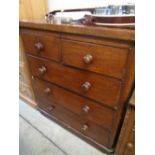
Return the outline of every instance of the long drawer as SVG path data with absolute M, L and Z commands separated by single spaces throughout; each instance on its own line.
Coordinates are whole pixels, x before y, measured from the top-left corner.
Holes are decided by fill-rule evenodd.
M 77 114 L 82 118 L 86 119 L 100 126 L 109 130 L 112 128 L 114 116 L 114 111 L 110 109 L 100 105 L 97 103 L 90 100 L 84 98 L 74 93 L 68 91 L 64 89 L 39 79 L 38 78 L 34 78 L 33 81 L 33 86 L 37 102 L 42 104 L 45 103 L 49 104 L 52 103 L 58 104 L 73 112 Z
M 26 30 L 22 29 L 20 32 L 21 35 L 23 40 L 24 46 L 26 52 L 37 56 L 42 57 L 53 60 L 58 61 L 60 61 L 61 55 L 61 44 L 60 35 L 57 33 L 46 32 L 42 31 Z
M 89 70 L 94 72 L 103 74 L 115 77 L 120 79 L 124 76 L 128 54 L 129 50 L 126 48 L 120 48 L 112 47 L 101 45 L 94 44 L 90 43 L 82 42 L 67 40 L 63 40 L 62 43 L 62 50 L 63 62 L 64 64 L 86 70 Z
M 120 95 L 121 83 L 119 80 L 103 76 L 90 72 L 89 72 L 78 70 L 63 66 L 63 65 L 48 61 L 43 59 L 37 58 L 31 56 L 27 56 L 29 61 L 32 74 L 43 79 L 51 82 L 61 86 L 78 93 L 79 94 L 84 96 L 95 100 L 111 107 L 116 107 Z
M 110 148 L 111 147 L 109 143 L 110 141 L 110 133 L 101 128 L 93 123 L 87 120 L 83 119 L 82 119 L 77 115 L 71 112 L 58 104 L 57 104 L 50 102 L 38 102 L 38 106 L 43 110 L 47 112 L 49 114 L 53 116 L 60 121 L 67 124 L 67 126 L 73 128 L 75 130 L 76 130 L 81 133 L 85 136 L 89 138 L 90 140 L 90 138 L 94 141 L 101 144 L 102 145 Z

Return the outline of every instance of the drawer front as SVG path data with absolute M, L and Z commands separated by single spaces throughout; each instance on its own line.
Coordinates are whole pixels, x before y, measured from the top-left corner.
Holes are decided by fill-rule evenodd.
M 21 34 L 24 45 L 25 51 L 31 54 L 42 57 L 49 59 L 55 60 L 56 61 L 60 61 L 61 55 L 61 46 L 60 35 L 55 33 L 39 31 L 25 30 L 21 30 Z
M 110 135 L 109 132 L 108 132 L 101 128 L 89 121 L 82 119 L 77 115 L 69 111 L 58 104 L 52 103 L 53 102 L 48 103 L 46 102 L 42 103 L 40 101 L 38 106 L 45 111 L 56 118 L 57 119 L 63 123 L 67 124 L 68 127 L 70 128 L 70 127 L 79 132 L 85 136 L 92 139 L 100 144 L 108 147 L 109 143 L 109 139 Z
M 34 75 L 43 79 L 51 82 L 71 90 L 77 93 L 95 100 L 112 107 L 116 106 L 119 98 L 120 93 L 121 83 L 119 80 L 114 79 L 103 76 L 89 72 L 77 70 L 63 66 L 63 65 L 52 62 L 49 62 L 49 61 L 28 56 L 29 61 L 32 73 Z
M 72 66 L 86 70 L 89 70 L 94 72 L 103 74 L 111 76 L 118 78 L 122 78 L 125 72 L 125 67 L 127 59 L 128 53 L 128 49 L 118 48 L 100 45 L 93 44 L 89 43 L 84 43 L 76 41 L 71 41 L 63 40 L 62 45 L 63 58 L 63 62 L 64 64 Z
M 44 81 L 34 78 L 33 83 L 33 87 L 35 91 L 35 95 L 38 102 L 45 103 L 45 102 L 49 104 L 52 103 L 58 104 L 73 112 L 77 114 L 82 118 L 84 118 L 102 127 L 110 130 L 112 126 L 113 122 L 114 114 L 113 110 L 104 107 L 98 104 L 73 93 L 61 88 Z

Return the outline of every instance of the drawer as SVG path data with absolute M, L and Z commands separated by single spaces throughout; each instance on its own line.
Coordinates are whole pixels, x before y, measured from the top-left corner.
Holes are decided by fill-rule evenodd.
M 108 132 L 96 125 L 91 122 L 84 119 L 82 119 L 77 115 L 73 113 L 59 105 L 51 102 L 50 103 L 44 102 L 44 103 L 39 102 L 39 105 L 37 106 L 41 107 L 39 108 L 45 111 L 52 116 L 54 116 L 57 120 L 61 121 L 61 124 L 67 124 L 68 129 L 69 128 L 72 128 L 74 131 L 79 132 L 83 135 L 92 140 L 95 141 L 101 145 L 108 147 L 109 145 L 109 143 L 110 133 Z
M 101 45 L 94 44 L 90 43 L 79 42 L 77 41 L 63 40 L 62 44 L 62 48 L 63 62 L 64 64 L 82 69 L 87 70 L 106 75 L 111 76 L 118 78 L 122 78 L 125 72 L 125 67 L 129 50 L 126 48 L 119 48 Z
M 30 53 L 30 54 L 49 59 L 57 61 L 60 61 L 61 55 L 61 46 L 60 35 L 56 33 L 46 32 L 42 31 L 28 30 L 23 30 L 23 28 L 20 32 L 20 34 L 21 34 L 24 46 L 26 52 Z
M 102 127 L 110 130 L 112 127 L 114 116 L 114 111 L 108 108 L 102 106 L 92 101 L 82 97 L 57 86 L 51 84 L 42 80 L 35 78 L 34 78 L 33 82 L 33 86 L 36 98 L 38 103 L 46 103 L 48 104 L 53 103 L 58 104 L 73 112 L 74 113 L 78 114 L 80 117 L 88 120 L 93 122 L 93 123 L 98 125 Z
M 112 107 L 116 106 L 120 95 L 121 82 L 120 81 L 116 79 L 110 78 L 93 73 L 74 69 L 72 68 L 66 67 L 60 64 L 59 64 L 42 59 L 36 58 L 29 56 L 28 57 L 32 74 L 43 79 L 51 82 L 66 88 L 86 97 L 93 99 L 107 105 Z

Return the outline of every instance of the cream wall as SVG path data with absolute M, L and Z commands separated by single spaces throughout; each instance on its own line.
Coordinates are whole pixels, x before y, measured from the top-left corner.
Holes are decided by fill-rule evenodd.
M 134 0 L 48 0 L 48 7 L 49 11 L 56 10 L 56 9 L 60 9 L 64 10 L 62 9 L 78 8 L 82 8 L 93 7 L 102 6 L 110 4 L 114 4 L 119 3 L 119 4 L 130 2 L 134 3 Z

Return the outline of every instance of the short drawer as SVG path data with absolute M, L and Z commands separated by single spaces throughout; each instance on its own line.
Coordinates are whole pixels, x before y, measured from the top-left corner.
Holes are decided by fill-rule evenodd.
M 32 74 L 40 78 L 51 82 L 66 88 L 79 94 L 92 99 L 112 107 L 117 106 L 117 103 L 120 95 L 121 83 L 119 80 L 99 75 L 94 73 L 78 70 L 72 68 L 66 67 L 60 64 L 42 59 L 31 57 L 33 56 L 28 56 L 29 61 Z
M 109 145 L 110 133 L 108 132 L 96 125 L 91 122 L 84 119 L 82 119 L 77 115 L 73 113 L 59 105 L 51 102 L 49 103 L 42 103 L 40 101 L 38 106 L 41 107 L 39 108 L 45 111 L 52 116 L 53 116 L 58 120 L 62 122 L 61 124 L 67 124 L 67 127 L 70 128 L 74 129 L 74 131 L 79 132 L 83 135 L 90 139 L 91 140 L 95 141 L 101 145 L 108 147 L 110 147 Z
M 33 86 L 37 102 L 42 103 L 49 103 L 47 104 L 53 103 L 58 104 L 73 112 L 74 113 L 78 114 L 80 117 L 88 120 L 100 126 L 109 130 L 111 130 L 113 123 L 114 115 L 114 111 L 108 108 L 102 106 L 97 103 L 90 100 L 86 99 L 82 97 L 57 86 L 53 85 L 48 82 L 46 82 L 37 78 L 34 78 L 33 81 Z
M 42 31 L 30 30 L 23 30 L 23 28 L 20 32 L 20 34 L 21 34 L 24 46 L 26 52 L 37 56 L 42 57 L 53 60 L 58 61 L 60 61 L 61 55 L 61 46 L 60 35 L 56 33 L 46 32 Z
M 122 78 L 125 72 L 125 66 L 127 61 L 128 51 L 130 51 L 126 48 L 119 48 L 101 45 L 94 44 L 90 43 L 79 42 L 77 41 L 63 40 L 62 43 L 62 50 L 63 62 L 64 64 L 86 70 L 92 71 L 98 73 L 107 75 L 112 76 L 118 78 Z

